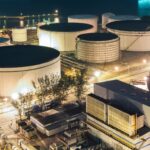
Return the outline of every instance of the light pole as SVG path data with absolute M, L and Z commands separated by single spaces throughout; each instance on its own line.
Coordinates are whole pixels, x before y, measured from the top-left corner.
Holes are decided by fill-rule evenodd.
M 143 58 L 145 59 L 142 60 L 143 64 L 147 64 L 147 59 Z
M 117 73 L 119 71 L 119 67 L 117 66 L 115 66 L 114 69 Z

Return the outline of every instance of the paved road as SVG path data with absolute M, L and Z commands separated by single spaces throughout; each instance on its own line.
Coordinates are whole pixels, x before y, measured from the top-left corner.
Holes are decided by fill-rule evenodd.
M 0 105 L 0 134 L 4 134 L 8 137 L 8 141 L 15 144 L 16 146 L 17 142 L 17 138 L 18 138 L 17 134 L 14 133 L 15 128 L 16 130 L 16 125 L 15 123 L 18 112 L 11 104 L 7 102 L 8 103 L 4 102 L 1 102 Z
M 148 65 L 142 65 L 140 66 L 136 66 L 128 68 L 124 68 L 126 69 L 120 71 L 107 74 L 105 74 L 101 77 L 100 78 L 101 81 L 110 80 L 118 79 L 120 80 L 127 81 L 132 78 L 140 75 L 141 74 L 148 74 L 148 73 L 150 70 L 150 66 Z

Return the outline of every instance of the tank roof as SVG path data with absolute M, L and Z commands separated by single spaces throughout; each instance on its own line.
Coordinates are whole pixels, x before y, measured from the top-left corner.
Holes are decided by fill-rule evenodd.
M 47 31 L 62 32 L 72 32 L 85 30 L 93 28 L 93 26 L 88 24 L 80 23 L 55 23 L 53 24 L 40 26 L 40 29 L 47 30 Z
M 76 15 L 72 15 L 68 16 L 68 18 L 81 19 L 88 19 L 97 18 L 97 16 L 96 15 L 84 14 L 80 14 Z
M 20 67 L 24 67 L 29 66 L 36 65 L 48 62 L 55 59 L 56 58 L 60 55 L 59 51 L 56 50 L 52 48 L 44 47 L 40 46 L 26 45 L 16 45 L 14 46 L 8 46 L 0 47 L 0 68 L 9 68 Z
M 138 16 L 128 15 L 114 15 L 110 17 L 112 18 L 110 19 L 114 19 L 123 20 L 121 19 L 128 20 L 135 20 L 135 19 L 139 20 L 140 18 Z
M 83 34 L 78 36 L 78 38 L 83 39 L 81 40 L 92 41 L 103 41 L 112 40 L 118 38 L 118 36 L 114 34 L 110 33 L 86 33 L 88 34 Z
M 115 16 L 115 14 L 110 12 L 105 12 L 107 13 L 103 13 L 102 16 Z
M 141 32 L 146 31 L 150 31 L 150 22 L 146 21 L 138 20 L 128 20 L 124 21 L 117 21 L 109 23 L 106 25 L 107 28 L 116 30 L 125 31 L 134 31 L 132 32 L 136 31 L 134 32 L 138 31 L 136 32 L 141 31 Z
M 9 41 L 9 38 L 0 37 L 0 43 L 4 43 Z

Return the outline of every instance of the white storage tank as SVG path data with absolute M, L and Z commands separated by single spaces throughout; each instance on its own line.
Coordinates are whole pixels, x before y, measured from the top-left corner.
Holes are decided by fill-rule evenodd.
M 105 63 L 115 61 L 119 59 L 119 38 L 117 35 L 109 33 L 88 33 L 90 34 L 86 34 L 80 35 L 78 36 L 76 46 L 77 44 L 76 55 L 77 59 L 87 62 L 92 63 Z
M 125 21 L 122 21 L 112 22 L 108 24 L 107 25 L 107 30 L 110 32 L 117 34 L 120 38 L 120 48 L 121 50 L 132 51 L 150 51 L 150 23 L 146 21 L 136 20 L 129 20 Z
M 95 30 L 95 32 L 97 32 L 98 26 L 98 16 L 94 15 L 87 15 L 81 14 L 83 15 L 72 15 L 68 17 L 68 22 L 81 23 L 91 24 L 94 28 Z
M 40 22 L 38 23 L 37 24 L 37 37 L 39 37 L 39 27 L 47 24 L 44 22 Z
M 8 38 L 0 37 L 0 48 L 2 46 L 6 46 L 10 45 L 10 39 Z
M 113 13 L 108 12 L 103 14 L 102 15 L 102 28 L 105 29 L 106 28 L 106 24 L 107 24 L 110 17 L 115 16 L 115 14 Z
M 53 23 L 55 24 L 45 25 L 40 27 L 39 32 L 39 45 L 55 48 L 60 50 L 61 51 L 74 51 L 76 46 L 76 44 L 75 40 L 77 36 L 81 34 L 86 33 L 94 32 L 93 27 L 92 25 L 79 23 Z
M 107 23 L 118 21 L 129 20 L 140 20 L 140 17 L 131 15 L 113 15 L 115 16 L 111 16 L 108 18 L 108 22 Z
M 33 90 L 32 81 L 38 82 L 37 81 L 37 79 L 46 75 L 55 74 L 60 75 L 60 55 L 59 51 L 56 50 L 51 48 L 45 47 L 26 45 L 16 45 L 14 46 L 7 46 L 1 47 L 0 54 L 0 97 L 8 97 L 14 95 L 15 97 L 16 93 L 19 93 L 29 90 Z
M 27 28 L 13 28 L 12 31 L 12 40 L 15 42 L 26 42 L 27 40 Z

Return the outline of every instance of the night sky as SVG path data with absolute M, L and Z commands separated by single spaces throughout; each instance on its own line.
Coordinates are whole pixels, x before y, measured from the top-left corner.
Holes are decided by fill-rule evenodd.
M 101 14 L 101 13 L 109 11 L 116 13 L 127 14 L 137 14 L 137 0 L 91 0 L 0 0 L 1 4 L 0 5 L 0 15 L 17 15 L 21 13 L 19 12 L 23 12 L 25 14 L 30 14 L 45 13 L 52 12 L 55 8 L 59 9 L 62 15 L 85 13 Z

